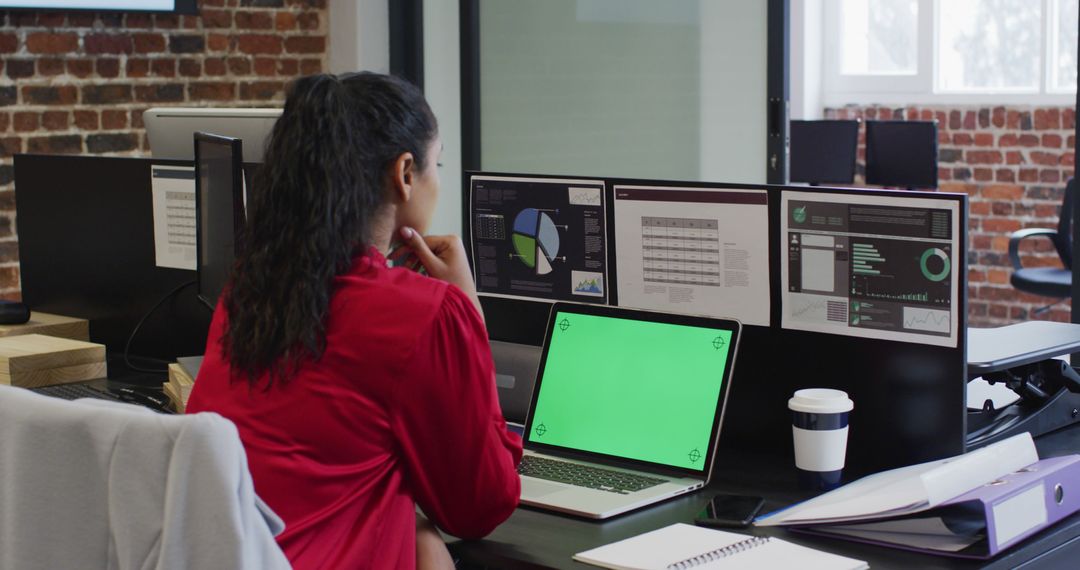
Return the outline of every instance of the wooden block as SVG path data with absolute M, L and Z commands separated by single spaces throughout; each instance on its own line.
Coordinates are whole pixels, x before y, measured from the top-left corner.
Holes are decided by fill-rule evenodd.
M 85 364 L 105 362 L 105 345 L 36 334 L 0 337 L 0 373 L 13 374 L 19 371 L 50 369 Z
M 26 323 L 13 325 L 0 325 L 0 337 L 30 334 L 42 334 L 55 337 L 59 337 L 85 341 L 89 341 L 89 325 L 88 320 L 40 312 L 32 312 L 30 320 Z
M 163 391 L 170 399 L 176 412 L 182 414 L 185 412 L 186 406 L 186 401 L 177 394 L 173 385 L 166 382 L 163 386 Z
M 106 362 L 96 362 L 98 363 L 82 364 L 46 369 L 16 371 L 10 374 L 0 373 L 0 384 L 7 384 L 26 388 L 30 388 L 103 378 L 107 377 L 107 367 Z

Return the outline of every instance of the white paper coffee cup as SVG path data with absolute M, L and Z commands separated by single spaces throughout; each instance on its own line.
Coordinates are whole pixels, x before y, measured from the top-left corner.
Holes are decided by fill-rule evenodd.
M 839 485 L 845 463 L 849 424 L 849 415 L 853 408 L 853 402 L 844 391 L 820 388 L 797 390 L 788 403 L 793 419 L 793 435 L 796 467 L 799 471 L 800 479 L 805 485 L 815 489 L 828 490 Z

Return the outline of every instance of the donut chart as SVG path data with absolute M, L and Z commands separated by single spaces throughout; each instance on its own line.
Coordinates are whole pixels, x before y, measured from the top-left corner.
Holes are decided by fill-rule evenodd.
M 545 275 L 552 272 L 553 268 L 551 263 L 559 253 L 560 240 L 557 228 L 554 222 L 548 214 L 535 208 L 527 208 L 520 211 L 514 220 L 513 227 L 512 243 L 519 260 L 527 267 L 534 270 L 537 275 Z

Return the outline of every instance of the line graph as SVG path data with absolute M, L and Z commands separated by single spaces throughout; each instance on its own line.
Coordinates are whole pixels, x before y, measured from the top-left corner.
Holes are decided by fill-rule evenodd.
M 947 334 L 950 332 L 950 313 L 949 311 L 915 307 L 903 307 L 903 329 L 933 332 Z

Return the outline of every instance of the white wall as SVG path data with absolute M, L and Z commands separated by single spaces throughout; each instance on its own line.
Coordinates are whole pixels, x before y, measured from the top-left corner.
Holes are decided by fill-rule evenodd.
M 767 61 L 768 35 L 767 1 L 703 0 L 701 4 L 701 91 L 700 175 L 702 180 L 721 182 L 765 183 L 767 179 Z
M 329 2 L 329 24 L 328 69 L 331 73 L 339 73 L 362 70 L 375 71 L 385 73 L 389 71 L 389 25 L 388 0 L 334 0 Z
M 790 98 L 791 118 L 811 120 L 823 118 L 823 87 L 822 83 L 823 71 L 823 48 L 824 44 L 822 31 L 824 7 L 821 0 L 798 0 L 791 2 L 790 73 Z
M 440 173 L 440 195 L 429 232 L 437 234 L 461 234 L 461 180 L 462 174 L 459 23 L 458 2 L 443 0 L 425 0 L 423 8 L 424 26 L 424 84 L 425 95 L 438 120 L 443 146 Z

